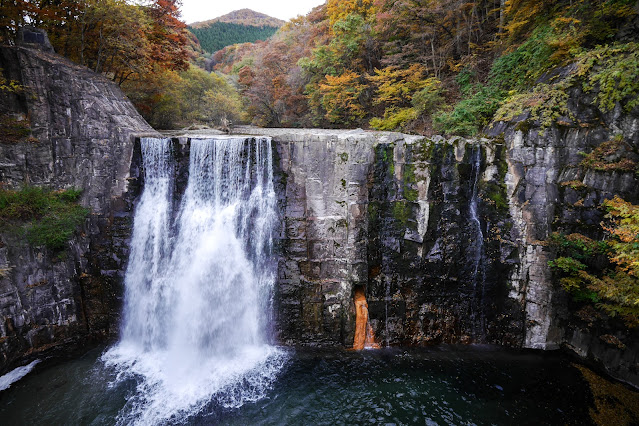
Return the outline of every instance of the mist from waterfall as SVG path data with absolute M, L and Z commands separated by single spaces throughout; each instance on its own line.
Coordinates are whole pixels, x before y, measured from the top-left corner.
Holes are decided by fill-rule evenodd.
M 117 381 L 135 378 L 137 386 L 118 418 L 119 423 L 155 424 L 187 418 L 211 403 L 232 408 L 262 398 L 286 359 L 283 352 L 269 344 L 268 324 L 275 269 L 270 259 L 276 197 L 273 186 L 271 139 L 220 138 L 191 141 L 188 185 L 179 204 L 174 202 L 175 161 L 172 157 L 170 139 L 145 138 L 141 140 L 144 173 L 144 190 L 136 207 L 129 263 L 125 279 L 125 302 L 121 341 L 102 356 L 105 363 L 118 371 Z

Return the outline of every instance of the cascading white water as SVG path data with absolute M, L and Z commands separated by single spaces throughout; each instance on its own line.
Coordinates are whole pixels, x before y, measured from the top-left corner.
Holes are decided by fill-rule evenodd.
M 227 407 L 235 407 L 263 397 L 285 360 L 284 352 L 268 344 L 267 331 L 271 290 L 274 280 L 274 270 L 270 261 L 275 200 L 270 139 L 262 138 L 255 143 L 243 138 L 191 140 L 188 184 L 178 209 L 173 211 L 174 166 L 169 139 L 146 138 L 141 141 L 145 178 L 144 190 L 136 208 L 129 264 L 125 279 L 126 292 L 121 342 L 103 355 L 103 360 L 118 370 L 118 380 L 133 377 L 138 381 L 137 389 L 119 416 L 120 423 L 156 424 L 165 421 L 178 421 L 198 412 L 212 401 Z

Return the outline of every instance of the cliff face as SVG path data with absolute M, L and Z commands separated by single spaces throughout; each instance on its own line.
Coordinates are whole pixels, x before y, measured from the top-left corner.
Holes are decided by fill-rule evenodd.
M 131 205 L 137 189 L 134 155 L 133 135 L 156 134 L 138 114 L 116 85 L 100 76 L 73 64 L 52 53 L 25 47 L 1 47 L 0 52 L 0 66 L 7 81 L 13 80 L 22 87 L 16 92 L 0 91 L 0 113 L 9 126 L 18 124 L 31 130 L 31 138 L 11 139 L 5 128 L 0 136 L 0 180 L 4 189 L 15 189 L 25 185 L 41 186 L 53 189 L 82 188 L 81 204 L 91 212 L 83 227 L 69 243 L 64 254 L 53 253 L 44 247 L 33 247 L 18 233 L 4 226 L 0 233 L 0 373 L 22 356 L 58 345 L 106 335 L 117 328 L 117 297 L 128 251 L 126 241 L 130 233 Z
M 493 140 L 429 139 L 391 133 L 242 129 L 246 133 L 272 134 L 278 157 L 281 221 L 279 278 L 276 298 L 279 339 L 288 344 L 319 345 L 352 345 L 355 321 L 354 292 L 359 286 L 365 289 L 372 325 L 379 342 L 393 345 L 450 342 L 482 342 L 541 349 L 565 347 L 606 367 L 613 375 L 638 384 L 639 335 L 616 319 L 596 314 L 597 320 L 583 317 L 569 295 L 557 284 L 547 262 L 556 256 L 547 242 L 551 232 L 582 232 L 601 238 L 602 202 L 616 194 L 637 203 L 637 184 L 635 172 L 602 172 L 578 167 L 586 154 L 619 132 L 637 147 L 637 116 L 615 113 L 604 116 L 583 104 L 574 104 L 576 116 L 582 118 L 580 125 L 542 129 L 534 124 L 502 123 L 494 128 Z M 564 182 L 582 182 L 577 192 Z
M 494 124 L 490 131 L 493 136 L 502 138 L 506 143 L 508 172 L 504 180 L 507 187 L 510 216 L 521 237 L 518 266 L 510 277 L 511 286 L 526 296 L 525 314 L 527 322 L 524 342 L 526 347 L 541 348 L 567 347 L 581 356 L 602 363 L 613 374 L 639 386 L 639 329 L 628 329 L 619 318 L 612 318 L 574 301 L 557 283 L 547 262 L 557 255 L 545 242 L 553 231 L 565 234 L 579 233 L 598 240 L 604 236 L 600 225 L 606 212 L 601 203 L 617 195 L 636 205 L 639 201 L 638 176 L 635 170 L 594 168 L 583 165 L 584 157 L 605 143 L 616 139 L 622 140 L 627 152 L 626 157 L 636 164 L 639 147 L 639 108 L 626 113 L 618 104 L 611 112 L 604 112 L 595 106 L 595 93 L 584 94 L 579 84 L 568 90 L 568 111 L 572 118 L 561 117 L 550 127 L 545 127 L 527 111 L 511 122 Z M 618 153 L 608 153 L 602 160 L 609 163 L 619 162 Z
M 276 334 L 281 343 L 295 345 L 351 346 L 355 329 L 354 293 L 363 291 L 368 302 L 370 323 L 380 344 L 417 345 L 436 343 L 488 343 L 544 349 L 567 346 L 582 356 L 602 362 L 614 375 L 638 384 L 639 336 L 612 317 L 583 318 L 571 297 L 558 286 L 548 263 L 555 255 L 546 242 L 553 231 L 580 232 L 601 239 L 602 201 L 617 193 L 633 203 L 639 202 L 635 172 L 591 170 L 580 166 L 583 156 L 620 133 L 635 152 L 639 147 L 639 112 L 601 112 L 592 106 L 592 100 L 574 88 L 569 106 L 578 120 L 544 128 L 528 116 L 492 127 L 492 139 L 430 138 L 380 132 L 241 128 L 238 133 L 272 136 L 280 223 L 277 239 L 278 275 L 275 297 Z M 140 152 L 134 138 L 154 134 L 115 85 L 50 53 L 17 47 L 0 49 L 0 65 L 7 80 L 15 80 L 26 89 L 17 93 L 0 92 L 2 114 L 30 125 L 32 140 L 0 142 L 0 176 L 5 187 L 14 188 L 26 183 L 58 189 L 72 187 L 83 188 L 82 202 L 92 213 L 61 257 L 43 247 L 31 247 L 22 236 L 4 229 L 0 233 L 0 371 L 20 357 L 57 345 L 106 336 L 117 328 L 118 303 L 128 250 L 134 200 L 139 191 Z M 183 192 L 188 171 L 189 136 L 174 139 L 177 168 L 176 195 Z
M 511 289 L 509 280 L 519 261 L 519 236 L 508 215 L 504 185 L 498 182 L 505 172 L 505 151 L 503 143 L 488 140 L 432 139 L 384 132 L 241 129 L 272 135 L 276 152 L 281 215 L 279 275 L 276 298 L 277 329 L 281 340 L 288 344 L 352 346 L 355 322 L 354 293 L 357 288 L 364 288 L 369 307 L 370 322 L 380 343 L 395 345 L 416 345 L 434 343 L 496 343 L 519 347 L 523 346 L 525 295 Z

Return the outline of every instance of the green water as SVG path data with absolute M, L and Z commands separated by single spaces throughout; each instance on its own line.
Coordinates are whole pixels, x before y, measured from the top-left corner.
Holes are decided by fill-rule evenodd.
M 593 399 L 581 374 L 566 358 L 552 354 L 507 351 L 484 347 L 439 347 L 426 350 L 388 349 L 364 352 L 291 350 L 289 360 L 264 399 L 235 408 L 224 408 L 224 395 L 218 395 L 198 413 L 187 416 L 176 415 L 171 423 L 248 425 L 311 424 L 436 424 L 440 425 L 493 424 L 539 425 L 544 424 L 592 424 L 587 410 L 593 406 Z M 19 424 L 127 424 L 133 421 L 127 414 L 127 402 L 135 396 L 137 385 L 135 379 L 116 380 L 115 373 L 104 367 L 99 358 L 103 348 L 91 351 L 77 359 L 54 364 L 43 362 L 31 373 L 0 394 L 0 423 L 8 425 Z

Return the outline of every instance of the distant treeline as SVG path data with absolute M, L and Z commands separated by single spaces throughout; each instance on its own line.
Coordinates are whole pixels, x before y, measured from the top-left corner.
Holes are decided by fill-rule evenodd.
M 258 40 L 265 40 L 272 36 L 278 29 L 277 27 L 265 26 L 261 27 L 219 22 L 215 22 L 209 26 L 202 28 L 195 28 L 189 27 L 188 30 L 194 34 L 198 39 L 203 49 L 208 52 L 212 53 L 232 44 L 248 42 L 254 42 Z

